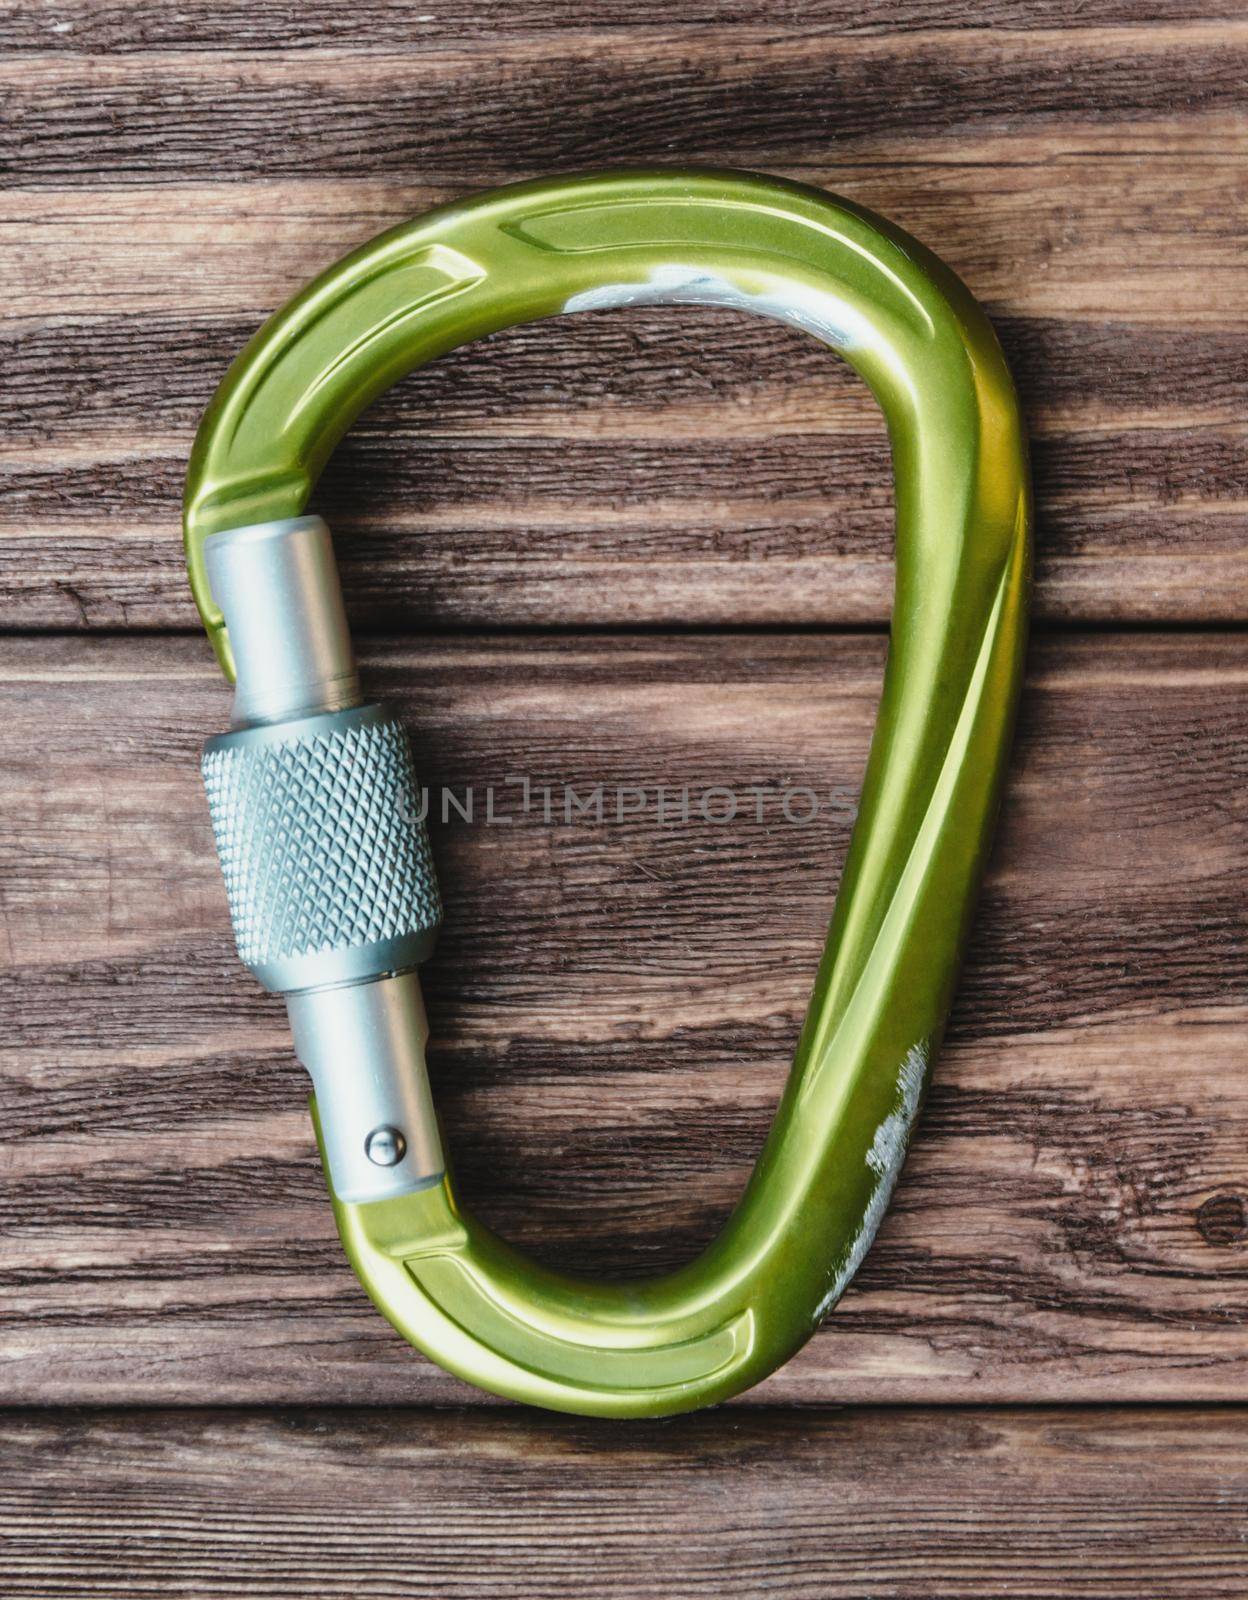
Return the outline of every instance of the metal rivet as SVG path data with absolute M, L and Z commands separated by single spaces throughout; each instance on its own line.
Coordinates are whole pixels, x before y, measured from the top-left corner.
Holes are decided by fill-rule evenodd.
M 399 1129 L 389 1125 L 382 1125 L 370 1132 L 365 1141 L 365 1153 L 368 1159 L 377 1166 L 392 1167 L 401 1161 L 406 1153 L 407 1147 L 405 1137 Z

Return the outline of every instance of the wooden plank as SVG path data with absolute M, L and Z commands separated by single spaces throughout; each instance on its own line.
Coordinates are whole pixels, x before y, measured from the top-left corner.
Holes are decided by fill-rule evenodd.
M 778 29 L 758 12 L 751 24 L 722 31 L 663 27 L 511 35 L 445 44 L 419 36 L 405 49 L 260 50 L 231 55 L 227 73 L 217 52 L 192 48 L 125 54 L 20 53 L 0 63 L 0 83 L 12 107 L 0 135 L 0 158 L 23 187 L 84 188 L 138 182 L 369 175 L 375 178 L 549 171 L 647 159 L 774 165 L 841 157 L 892 160 L 958 146 L 965 152 L 1024 133 L 1076 137 L 1143 123 L 1155 136 L 1202 119 L 1205 147 L 1230 152 L 1242 141 L 1242 82 L 1248 37 L 1245 20 L 1016 31 L 991 28 L 850 37 L 820 25 Z
M 231 55 L 255 51 L 293 52 L 340 46 L 366 51 L 509 39 L 532 33 L 618 30 L 625 34 L 644 28 L 678 31 L 697 37 L 700 30 L 766 23 L 789 34 L 818 26 L 852 36 L 934 34 L 990 29 L 1030 31 L 1052 27 L 1082 31 L 1126 24 L 1228 22 L 1242 15 L 1234 0 L 1048 0 L 994 0 L 962 5 L 933 4 L 928 0 L 898 0 L 866 11 L 852 0 L 780 0 L 765 7 L 756 0 L 683 0 L 678 8 L 663 0 L 630 0 L 587 8 L 574 0 L 473 0 L 429 14 L 425 0 L 362 0 L 347 9 L 328 0 L 258 6 L 246 0 L 201 0 L 192 8 L 151 0 L 126 5 L 90 0 L 58 0 L 54 8 L 27 0 L 4 0 L 5 53 L 135 54 L 192 48 Z
M 881 623 L 891 603 L 892 484 L 883 426 L 865 390 L 810 340 L 730 313 L 658 311 L 595 315 L 513 332 L 458 353 L 405 383 L 366 418 L 333 458 L 317 497 L 338 532 L 348 593 L 362 628 Z M 1244 336 L 1227 330 L 997 318 L 1028 405 L 1038 501 L 1038 617 L 1061 621 L 1236 621 L 1248 616 L 1248 524 L 1243 413 L 1248 381 Z M 9 626 L 28 628 L 196 628 L 177 535 L 184 465 L 199 412 L 249 328 L 237 320 L 134 317 L 26 329 L 10 341 L 12 383 L 0 412 L 9 447 L 0 459 L 0 597 Z
M 343 448 L 316 502 L 333 524 L 356 630 L 521 627 L 881 625 L 892 597 L 892 504 L 883 439 L 825 441 L 785 435 L 768 441 L 594 443 L 528 439 L 494 444 L 361 438 Z M 1248 513 L 1237 495 L 1248 457 L 1242 424 L 1201 429 L 1133 428 L 1033 444 L 1033 464 L 1042 495 L 1036 620 L 1054 622 L 1237 622 L 1248 610 Z M 26 462 L 0 472 L 10 503 L 10 526 L 0 538 L 5 613 L 12 628 L 198 630 L 176 527 L 184 457 L 137 460 L 115 455 L 74 466 Z M 18 528 L 22 503 L 38 509 L 38 518 Z
M 1246 133 L 1240 93 L 1248 25 L 1226 4 L 1017 3 L 951 9 L 901 3 L 865 14 L 837 0 L 797 9 L 705 0 L 672 18 L 645 6 L 600 10 L 485 0 L 444 13 L 373 0 L 359 7 L 65 3 L 3 6 L 6 192 L 0 218 L 5 388 L 0 397 L 0 605 L 9 626 L 29 628 L 193 628 L 176 545 L 179 480 L 196 421 L 230 359 L 264 315 L 330 259 L 384 227 L 476 186 L 599 161 L 733 160 L 816 182 L 887 212 L 946 257 L 991 309 L 1017 372 L 1037 450 L 1040 536 L 1038 615 L 1061 622 L 1238 622 L 1248 616 L 1244 473 Z M 880 426 L 866 394 L 806 339 L 720 314 L 636 312 L 517 332 L 455 356 L 404 387 L 362 423 L 323 487 L 353 561 L 349 577 L 360 623 L 375 628 L 882 623 L 889 607 L 890 482 Z
M 1248 1481 L 1248 1421 L 1240 1407 L 1214 1410 L 820 1411 L 692 1416 L 660 1425 L 594 1424 L 530 1413 L 292 1411 L 265 1416 L 220 1412 L 0 1415 L 0 1585 L 10 1600 L 96 1596 L 331 1597 L 370 1594 L 437 1600 L 456 1594 L 656 1600 L 673 1595 L 824 1600 L 872 1595 L 941 1600 L 1008 1594 L 1018 1600 L 1243 1596 L 1248 1580 L 1244 1531 Z
M 364 419 L 331 465 L 320 497 L 340 531 L 359 622 L 374 627 L 881 622 L 890 602 L 891 479 L 881 423 L 864 389 L 819 347 L 791 331 L 716 312 L 652 310 L 603 314 L 516 331 L 450 357 L 402 386 Z M 1035 445 L 1039 518 L 1038 615 L 1060 621 L 1236 621 L 1248 615 L 1243 419 L 1247 388 L 1242 226 L 1247 168 L 1211 158 L 1150 158 L 1143 182 L 1073 155 L 1038 167 L 829 167 L 807 175 L 887 211 L 937 247 L 988 300 L 1017 375 Z M 198 417 L 233 355 L 269 309 L 343 248 L 451 193 L 443 187 L 294 182 L 190 188 L 170 202 L 157 190 L 100 194 L 72 210 L 38 191 L 9 196 L 0 228 L 10 320 L 0 332 L 7 382 L 0 399 L 0 601 L 11 627 L 194 627 L 176 540 L 183 467 Z
M 780 174 L 836 192 L 893 217 L 949 261 L 999 315 L 1130 324 L 1240 326 L 1248 319 L 1248 300 L 1240 272 L 1246 228 L 1242 215 L 1247 185 L 1240 151 L 1194 150 L 1152 139 L 1119 158 L 1098 158 L 1053 137 L 1042 159 L 992 163 L 973 156 L 858 162 L 833 154 L 780 169 Z M 472 172 L 449 179 L 291 178 L 252 183 L 213 181 L 109 187 L 75 195 L 72 205 L 37 188 L 6 192 L 0 210 L 0 272 L 6 319 L 73 318 L 66 337 L 82 343 L 84 320 L 101 318 L 104 331 L 125 314 L 162 319 L 233 318 L 242 326 L 279 305 L 319 271 L 365 239 L 481 185 Z M 10 396 L 6 413 L 21 414 Z
M 1248 1371 L 1244 1254 L 1248 1247 L 1244 715 L 1248 646 L 1243 635 L 1056 637 L 1036 645 L 1006 817 L 945 1055 L 893 1213 L 847 1300 L 803 1354 L 754 1397 L 768 1400 L 1214 1399 L 1240 1397 Z M 493 1225 L 547 1260 L 603 1274 L 674 1266 L 708 1241 L 741 1189 L 782 1084 L 826 924 L 874 712 L 884 641 L 870 636 L 453 639 L 367 646 L 370 683 L 404 707 L 433 781 L 477 797 L 472 826 L 434 804 L 434 842 L 450 911 L 428 975 L 436 1092 L 467 1195 Z M 194 763 L 199 740 L 225 724 L 227 695 L 201 640 L 73 638 L 3 641 L 0 703 L 6 734 L 0 828 L 6 969 L 0 977 L 3 1168 L 0 1341 L 12 1403 L 463 1400 L 468 1392 L 413 1355 L 366 1303 L 334 1240 L 280 1003 L 259 993 L 233 956 Z M 519 813 L 517 774 L 554 787 L 553 821 Z M 741 807 L 732 825 L 703 821 L 698 804 L 708 786 L 733 787 Z M 784 821 L 785 785 L 815 789 L 821 813 L 808 827 Z M 567 785 L 581 798 L 606 784 L 604 819 L 564 814 Z M 648 797 L 614 820 L 614 787 L 639 785 Z M 487 784 L 507 825 L 481 820 Z M 692 787 L 690 823 L 676 821 L 681 786 Z

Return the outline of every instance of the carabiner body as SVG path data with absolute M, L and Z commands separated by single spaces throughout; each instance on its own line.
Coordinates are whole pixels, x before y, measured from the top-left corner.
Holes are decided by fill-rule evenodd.
M 209 745 L 204 762 L 240 950 L 262 981 L 287 996 L 298 1053 L 312 1071 L 321 1144 L 341 1237 L 364 1286 L 393 1325 L 445 1367 L 488 1390 L 540 1405 L 600 1415 L 657 1415 L 721 1400 L 762 1379 L 801 1346 L 840 1296 L 870 1246 L 901 1167 L 948 1011 L 1000 795 L 1021 674 L 1029 574 L 1029 500 L 1023 436 L 1010 375 L 986 317 L 954 275 L 911 238 L 865 210 L 809 188 L 745 174 L 658 168 L 520 184 L 440 209 L 376 239 L 329 269 L 260 330 L 232 367 L 199 428 L 187 485 L 185 528 L 192 587 L 226 673 L 237 678 L 234 731 Z M 425 1021 L 416 970 L 431 945 L 441 912 L 427 842 L 411 801 L 416 779 L 405 735 L 392 714 L 362 702 L 326 529 L 305 507 L 324 460 L 360 410 L 408 371 L 462 343 L 521 322 L 605 306 L 676 302 L 748 310 L 804 329 L 846 359 L 867 381 L 886 416 L 896 480 L 896 594 L 888 661 L 858 815 L 824 953 L 783 1099 L 746 1191 L 720 1235 L 696 1262 L 651 1282 L 611 1284 L 560 1275 L 522 1257 L 470 1215 L 449 1178 L 425 1079 Z

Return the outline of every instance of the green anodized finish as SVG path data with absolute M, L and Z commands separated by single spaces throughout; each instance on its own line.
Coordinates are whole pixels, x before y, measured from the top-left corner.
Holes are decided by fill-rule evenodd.
M 301 514 L 326 457 L 360 410 L 411 369 L 496 329 L 589 307 L 679 301 L 752 310 L 802 327 L 840 353 L 866 380 L 888 420 L 896 487 L 896 589 L 889 656 L 859 812 L 826 945 L 783 1099 L 748 1186 L 723 1231 L 700 1258 L 663 1278 L 618 1284 L 565 1277 L 523 1257 L 471 1217 L 448 1178 L 419 1192 L 365 1204 L 334 1203 L 341 1237 L 365 1288 L 398 1330 L 445 1367 L 488 1390 L 536 1404 L 590 1414 L 630 1416 L 672 1413 L 727 1398 L 767 1376 L 808 1339 L 861 1263 L 891 1195 L 944 1026 L 1001 791 L 1022 669 L 1029 574 L 1029 499 L 1024 442 L 1012 382 L 988 320 L 959 280 L 915 240 L 868 211 L 809 188 L 742 173 L 657 168 L 515 185 L 440 209 L 381 236 L 334 265 L 275 316 L 239 355 L 204 418 L 191 459 L 184 521 L 192 587 L 227 676 L 231 649 L 204 578 L 202 542 L 213 531 Z

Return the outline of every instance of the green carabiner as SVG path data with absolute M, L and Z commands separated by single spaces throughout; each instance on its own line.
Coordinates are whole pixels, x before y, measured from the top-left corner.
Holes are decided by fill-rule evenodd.
M 184 531 L 192 589 L 226 675 L 238 679 L 234 732 L 210 743 L 204 763 L 240 951 L 266 985 L 288 996 L 297 1050 L 314 1075 L 319 1132 L 342 1242 L 370 1297 L 403 1335 L 450 1371 L 496 1394 L 566 1411 L 627 1417 L 677 1412 L 727 1398 L 769 1375 L 810 1337 L 860 1265 L 891 1197 L 944 1027 L 1001 793 L 1022 671 L 1030 565 L 1029 494 L 1024 440 L 1011 378 L 987 318 L 956 276 L 915 240 L 865 209 L 804 186 L 738 172 L 655 168 L 523 183 L 444 207 L 378 237 L 328 269 L 264 326 L 236 360 L 202 420 L 189 469 Z M 783 1099 L 745 1192 L 722 1232 L 698 1260 L 657 1280 L 611 1284 L 560 1275 L 521 1256 L 464 1210 L 447 1173 L 423 1075 L 424 1020 L 413 968 L 428 953 L 440 911 L 423 833 L 410 816 L 413 775 L 402 731 L 389 713 L 360 703 L 326 531 L 304 508 L 329 453 L 361 410 L 409 371 L 462 344 L 516 324 L 590 308 L 675 302 L 752 311 L 802 328 L 841 354 L 868 383 L 887 419 L 896 481 L 896 583 L 890 650 L 859 811 L 821 964 Z

